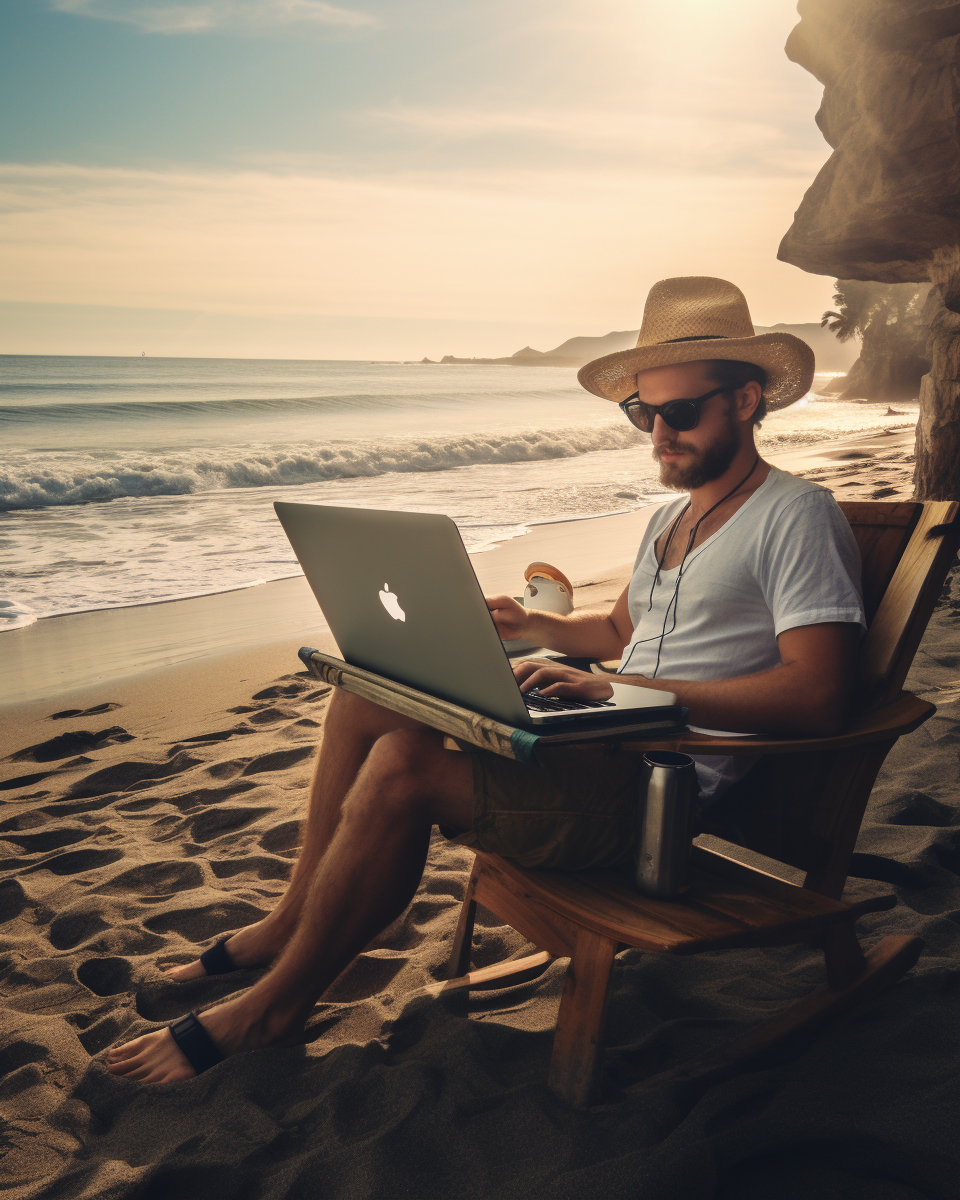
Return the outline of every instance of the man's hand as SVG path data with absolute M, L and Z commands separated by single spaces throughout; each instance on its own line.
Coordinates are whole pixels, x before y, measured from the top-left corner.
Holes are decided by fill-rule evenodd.
M 552 664 L 541 658 L 518 662 L 513 668 L 522 693 L 537 687 L 543 696 L 567 699 L 600 700 L 609 699 L 613 694 L 613 687 L 601 677 L 589 672 L 585 672 L 566 666 Z
M 486 598 L 486 602 L 495 622 L 498 633 L 503 641 L 507 641 L 519 639 L 523 636 L 531 615 L 523 606 L 510 596 L 500 595 Z

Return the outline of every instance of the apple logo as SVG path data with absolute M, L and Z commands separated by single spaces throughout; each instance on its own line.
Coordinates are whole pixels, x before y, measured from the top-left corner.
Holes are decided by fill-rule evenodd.
M 379 592 L 379 598 L 383 606 L 391 617 L 396 620 L 405 621 L 405 612 L 400 606 L 396 595 L 389 590 L 389 585 L 385 582 L 384 589 Z

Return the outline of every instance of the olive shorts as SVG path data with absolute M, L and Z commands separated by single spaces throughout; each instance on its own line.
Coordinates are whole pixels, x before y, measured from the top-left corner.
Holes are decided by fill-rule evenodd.
M 581 870 L 626 865 L 633 855 L 636 833 L 636 811 L 642 755 L 606 751 L 600 746 L 583 749 L 547 747 L 537 751 L 540 766 L 520 763 L 486 751 L 473 752 L 474 811 L 472 827 L 466 832 L 444 831 L 452 841 L 505 857 L 523 868 Z

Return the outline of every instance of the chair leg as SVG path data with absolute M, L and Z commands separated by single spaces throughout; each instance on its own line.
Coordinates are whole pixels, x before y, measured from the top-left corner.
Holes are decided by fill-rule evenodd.
M 609 978 L 618 942 L 585 929 L 580 929 L 565 980 L 554 1041 L 549 1077 L 549 1087 L 574 1106 L 582 1106 L 588 1103 L 595 1086 L 600 1062 Z
M 469 972 L 472 941 L 477 907 L 475 897 L 479 874 L 482 869 L 480 860 L 476 858 L 467 885 L 461 908 L 457 927 L 448 964 L 448 978 L 457 978 L 465 975 Z

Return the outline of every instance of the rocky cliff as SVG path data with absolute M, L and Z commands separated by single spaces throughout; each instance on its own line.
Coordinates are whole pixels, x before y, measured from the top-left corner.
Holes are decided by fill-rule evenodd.
M 802 200 L 792 226 L 781 243 L 779 257 L 813 273 L 884 282 L 912 282 L 930 279 L 928 263 L 942 247 L 956 244 L 960 214 L 960 141 L 957 136 L 960 86 L 957 76 L 957 41 L 960 34 L 960 4 L 931 5 L 929 0 L 802 0 L 798 7 L 802 19 L 787 41 L 786 54 L 824 82 L 824 98 L 815 120 L 834 152 Z
M 787 54 L 824 83 L 824 97 L 816 121 L 834 152 L 808 190 L 781 245 L 778 257 L 813 273 L 884 282 L 933 281 L 925 315 L 931 330 L 932 367 L 921 388 L 916 480 L 918 498 L 955 498 L 960 492 L 960 212 L 960 4 L 912 0 L 800 0 L 801 21 L 787 41 Z

